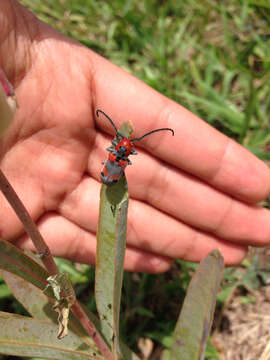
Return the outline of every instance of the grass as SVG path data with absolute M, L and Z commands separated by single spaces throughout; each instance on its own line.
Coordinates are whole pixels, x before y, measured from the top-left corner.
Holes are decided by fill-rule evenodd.
M 34 11 L 41 19 L 93 49 L 133 74 L 157 90 L 188 108 L 225 133 L 249 148 L 261 158 L 269 160 L 269 154 L 265 149 L 270 137 L 268 126 L 268 115 L 270 111 L 270 36 L 270 9 L 267 1 L 233 0 L 218 4 L 209 0 L 181 2 L 177 4 L 172 0 L 168 1 L 146 0 L 140 2 L 116 0 L 110 2 L 93 0 L 50 0 L 42 1 L 22 0 L 21 2 Z
M 270 136 L 269 120 L 270 108 L 270 6 L 267 0 L 235 0 L 219 2 L 208 0 L 173 1 L 141 0 L 140 2 L 119 0 L 106 1 L 92 0 L 20 0 L 41 19 L 60 31 L 76 39 L 136 76 L 160 92 L 186 107 L 223 132 L 248 148 L 264 160 L 270 160 L 269 146 Z M 144 274 L 126 274 L 124 282 L 122 332 L 124 340 L 136 350 L 137 338 L 146 337 L 167 348 L 170 344 L 172 331 L 194 265 L 182 262 L 177 262 L 170 273 L 157 276 Z M 95 305 L 89 298 L 89 281 L 93 283 L 93 269 L 83 266 L 79 272 L 65 261 L 61 261 L 61 266 L 68 267 L 77 291 L 82 300 L 87 299 L 89 307 L 94 309 Z M 208 359 L 218 359 L 218 355 L 210 345 L 208 349 Z

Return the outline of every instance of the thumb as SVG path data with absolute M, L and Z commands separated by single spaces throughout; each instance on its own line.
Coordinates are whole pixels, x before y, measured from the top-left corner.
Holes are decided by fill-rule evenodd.
M 13 84 L 14 88 L 16 88 L 27 72 L 30 68 L 32 63 L 32 57 L 34 40 L 38 37 L 40 22 L 33 14 L 15 0 L 1 0 L 0 13 L 0 64 L 10 82 Z

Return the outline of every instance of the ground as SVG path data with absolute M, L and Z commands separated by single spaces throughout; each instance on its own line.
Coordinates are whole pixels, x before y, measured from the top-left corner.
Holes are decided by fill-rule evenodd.
M 230 300 L 226 305 L 222 315 L 218 330 L 214 331 L 213 342 L 214 346 L 220 351 L 220 360 L 270 360 L 270 284 L 266 284 L 255 290 L 251 288 L 245 289 L 254 300 L 254 302 L 247 303 L 243 303 L 243 290 L 236 290 Z M 270 248 L 266 248 L 257 251 L 261 267 L 265 267 L 269 261 Z

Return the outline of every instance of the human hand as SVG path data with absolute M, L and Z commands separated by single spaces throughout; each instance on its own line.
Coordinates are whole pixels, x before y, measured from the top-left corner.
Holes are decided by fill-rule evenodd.
M 0 8 L 0 64 L 15 88 L 20 107 L 17 112 L 14 121 L 0 143 L 0 166 L 29 211 L 54 255 L 86 263 L 94 263 L 95 256 L 99 201 L 101 162 L 107 159 L 106 149 L 112 140 L 113 128 L 103 117 L 96 118 L 95 109 L 102 109 L 112 118 L 118 127 L 128 119 L 134 126 L 134 138 L 159 127 L 172 127 L 176 133 L 174 137 L 165 132 L 150 136 L 138 143 L 138 156 L 132 158 L 133 165 L 126 170 L 131 200 L 129 206 L 126 263 L 126 269 L 139 271 L 158 272 L 167 270 L 175 257 L 198 262 L 213 248 L 219 248 L 228 264 L 235 264 L 245 256 L 248 245 L 261 246 L 270 243 L 270 217 L 268 211 L 255 205 L 259 201 L 265 198 L 270 192 L 270 171 L 265 165 L 242 147 L 220 133 L 179 105 L 161 95 L 138 80 L 76 42 L 63 36 L 38 20 L 14 0 L 2 0 Z M 0 236 L 23 247 L 34 248 L 31 242 L 24 232 L 23 227 L 4 197 L 0 193 Z

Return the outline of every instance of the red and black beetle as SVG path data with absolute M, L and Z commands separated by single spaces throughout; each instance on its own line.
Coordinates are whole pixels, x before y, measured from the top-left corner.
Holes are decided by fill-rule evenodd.
M 109 156 L 106 162 L 103 163 L 104 165 L 101 172 L 100 178 L 102 182 L 107 185 L 111 185 L 119 180 L 125 169 L 127 165 L 132 165 L 128 155 L 136 155 L 137 153 L 134 149 L 134 142 L 142 140 L 145 137 L 153 133 L 164 130 L 172 132 L 172 135 L 175 135 L 173 129 L 169 128 L 162 128 L 151 131 L 138 138 L 129 139 L 118 132 L 117 128 L 110 117 L 100 109 L 95 112 L 98 117 L 100 112 L 107 118 L 113 127 L 116 135 L 116 139 L 112 141 L 112 146 L 106 149 L 109 153 Z

